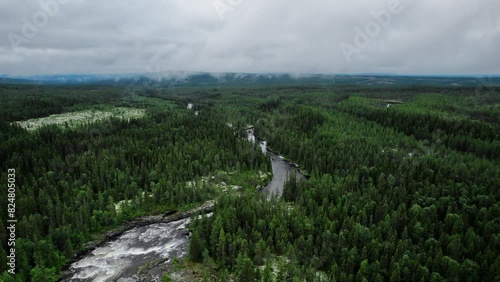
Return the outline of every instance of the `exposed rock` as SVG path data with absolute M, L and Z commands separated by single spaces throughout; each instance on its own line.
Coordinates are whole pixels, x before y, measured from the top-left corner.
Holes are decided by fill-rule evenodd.
M 185 229 L 181 229 L 180 231 L 182 235 L 187 236 L 189 237 L 190 233 L 189 230 Z
M 118 228 L 104 233 L 102 236 L 103 238 L 99 240 L 89 242 L 84 245 L 84 249 L 78 252 L 74 257 L 64 268 L 61 277 L 68 271 L 70 265 L 79 260 L 87 254 L 103 244 L 114 239 L 126 231 L 137 227 L 160 223 L 166 223 L 173 222 L 184 219 L 203 211 L 206 213 L 212 212 L 215 204 L 215 200 L 210 200 L 201 205 L 200 207 L 183 212 L 170 211 L 161 215 L 145 216 L 136 218 L 123 224 Z M 188 236 L 190 232 L 186 230 Z

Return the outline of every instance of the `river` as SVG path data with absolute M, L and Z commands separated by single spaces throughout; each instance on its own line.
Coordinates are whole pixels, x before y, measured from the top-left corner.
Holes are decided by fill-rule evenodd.
M 185 235 L 185 228 L 190 218 L 186 218 L 175 222 L 155 224 L 135 228 L 125 232 L 116 239 L 105 244 L 97 248 L 80 260 L 72 264 L 70 268 L 70 272 L 63 276 L 62 281 L 115 281 L 126 282 L 139 281 L 138 271 L 140 267 L 150 262 L 155 260 L 159 263 L 163 263 L 175 258 L 179 258 L 183 257 L 187 254 L 189 237 Z M 159 273 L 147 273 L 155 278 Z
M 296 173 L 296 177 L 297 181 L 304 177 L 298 168 L 298 165 L 288 161 L 286 161 L 284 157 L 274 152 L 267 147 L 267 141 L 259 141 L 255 134 L 255 130 L 252 126 L 248 126 L 247 131 L 248 140 L 253 143 L 259 145 L 263 153 L 269 155 L 271 160 L 272 165 L 272 169 L 273 175 L 271 180 L 262 191 L 267 194 L 267 198 L 269 199 L 273 196 L 281 197 L 283 193 L 284 185 L 289 174 L 293 171 Z
M 123 233 L 117 237 L 99 246 L 71 265 L 68 270 L 63 273 L 61 281 L 70 281 L 74 282 L 93 281 L 97 282 L 106 281 L 131 282 L 142 281 L 160 281 L 161 273 L 165 271 L 164 266 L 175 258 L 182 258 L 187 255 L 189 239 L 186 233 L 186 226 L 191 219 L 186 218 L 166 223 L 157 223 L 144 226 L 136 227 Z M 287 161 L 281 156 L 268 149 L 266 141 L 258 141 L 253 128 L 248 128 L 247 132 L 249 141 L 260 146 L 262 153 L 269 155 L 271 159 L 273 175 L 272 179 L 262 191 L 270 198 L 274 195 L 280 197 L 283 192 L 284 184 L 289 173 L 293 170 L 297 172 L 297 180 L 303 177 L 295 164 Z M 137 274 L 145 265 L 150 265 L 142 274 Z

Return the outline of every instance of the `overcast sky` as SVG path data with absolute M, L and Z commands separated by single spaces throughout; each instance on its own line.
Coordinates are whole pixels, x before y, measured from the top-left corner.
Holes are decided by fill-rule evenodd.
M 84 73 L 141 73 L 157 71 L 334 73 L 352 73 L 467 74 L 500 74 L 500 1 L 496 0 L 254 0 L 145 0 L 138 1 L 118 0 L 0 0 L 0 73 L 14 75 Z

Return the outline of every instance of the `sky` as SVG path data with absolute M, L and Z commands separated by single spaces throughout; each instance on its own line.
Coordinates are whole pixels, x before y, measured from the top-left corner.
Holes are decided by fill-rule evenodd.
M 258 0 L 143 0 L 139 1 L 119 0 L 0 0 L 0 74 L 15 75 L 88 73 L 87 74 L 173 72 L 177 71 L 200 72 L 298 73 L 384 73 L 407 74 L 500 74 L 500 1 L 494 0 Z

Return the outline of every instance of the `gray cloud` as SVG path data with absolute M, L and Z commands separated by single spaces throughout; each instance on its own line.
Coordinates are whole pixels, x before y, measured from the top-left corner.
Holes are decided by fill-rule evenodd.
M 380 29 L 367 45 L 360 48 L 355 44 L 356 28 L 362 30 L 374 20 L 373 14 L 388 8 L 392 0 L 356 0 L 352 1 L 330 0 L 241 0 L 191 0 L 187 1 L 159 0 L 126 1 L 64 0 L 64 4 L 57 4 L 57 11 L 49 15 L 41 8 L 40 3 L 58 3 L 63 0 L 0 0 L 0 73 L 15 75 L 67 73 L 138 73 L 156 71 L 335 73 L 385 72 L 400 73 L 500 73 L 500 57 L 496 54 L 500 44 L 500 1 L 482 0 L 422 0 L 418 1 L 400 0 L 401 12 L 391 14 L 390 24 Z M 27 22 L 42 21 L 43 26 L 39 25 L 32 39 L 22 34 Z M 230 8 L 221 19 L 213 4 L 217 1 Z M 347 59 L 341 48 L 342 42 L 358 50 Z M 13 36 L 19 41 L 15 51 L 11 43 Z

